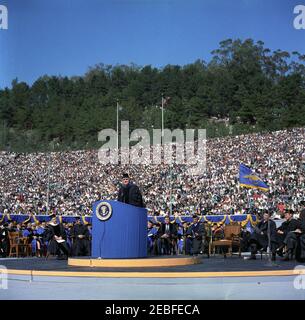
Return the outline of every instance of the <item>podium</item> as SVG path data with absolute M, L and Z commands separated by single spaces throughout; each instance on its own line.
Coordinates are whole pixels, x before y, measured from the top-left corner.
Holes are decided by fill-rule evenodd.
M 147 257 L 147 209 L 138 207 L 116 201 L 98 201 L 93 204 L 92 231 L 92 257 L 97 258 L 115 258 L 119 259 L 126 258 L 142 258 Z

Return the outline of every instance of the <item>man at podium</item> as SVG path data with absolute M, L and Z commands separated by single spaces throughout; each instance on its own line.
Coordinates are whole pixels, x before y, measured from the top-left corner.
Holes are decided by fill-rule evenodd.
M 140 207 L 144 207 L 143 198 L 138 186 L 134 183 L 130 181 L 128 173 L 124 173 L 122 177 L 122 183 L 118 193 L 118 201 L 135 206 Z

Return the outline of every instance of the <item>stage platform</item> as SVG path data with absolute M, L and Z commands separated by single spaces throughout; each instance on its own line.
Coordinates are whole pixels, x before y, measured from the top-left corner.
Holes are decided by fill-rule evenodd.
M 114 263 L 113 259 L 108 260 L 96 259 L 91 259 L 87 257 L 65 260 L 57 260 L 54 258 L 25 258 L 1 259 L 1 264 L 8 268 L 8 274 L 13 274 L 57 276 L 84 277 L 136 277 L 140 278 L 149 277 L 162 277 L 176 278 L 184 277 L 188 278 L 215 277 L 244 277 L 267 276 L 287 276 L 299 274 L 295 267 L 300 264 L 294 261 L 288 262 L 277 261 L 272 265 L 268 265 L 267 259 L 247 260 L 235 256 L 224 259 L 222 256 L 208 258 L 199 256 L 195 258 L 187 256 L 165 256 L 145 259 L 126 259 L 124 266 L 123 259 L 118 259 L 117 264 L 111 267 L 110 264 Z M 90 264 L 93 260 L 96 264 Z
M 267 299 L 285 300 L 294 299 L 305 300 L 305 290 L 300 290 L 298 277 L 304 277 L 305 267 L 295 262 L 288 262 L 276 261 L 277 265 L 269 266 L 267 259 L 250 261 L 235 256 L 224 259 L 223 256 L 219 256 L 208 258 L 204 255 L 197 264 L 188 265 L 156 267 L 118 267 L 114 268 L 104 267 L 69 266 L 67 261 L 52 259 L 46 260 L 42 258 L 10 258 L 0 259 L 0 265 L 5 266 L 8 272 L 8 290 L 0 290 L 0 300 L 22 299 L 39 300 L 60 300 L 64 299 L 81 300 L 93 299 L 116 300 L 182 300 L 228 300 Z M 178 257 L 163 257 L 165 260 Z

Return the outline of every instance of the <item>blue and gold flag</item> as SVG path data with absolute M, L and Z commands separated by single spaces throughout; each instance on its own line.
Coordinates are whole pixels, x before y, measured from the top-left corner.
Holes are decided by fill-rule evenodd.
M 242 164 L 240 164 L 239 171 L 239 178 L 240 186 L 259 189 L 265 191 L 269 191 L 269 186 L 265 183 L 264 183 L 262 179 L 257 176 L 251 169 L 246 166 Z

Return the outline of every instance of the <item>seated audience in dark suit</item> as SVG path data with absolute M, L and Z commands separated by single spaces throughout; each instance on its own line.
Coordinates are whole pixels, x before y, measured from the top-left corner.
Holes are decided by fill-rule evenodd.
M 290 232 L 294 232 L 299 226 L 299 222 L 295 219 L 293 218 L 294 212 L 294 211 L 290 209 L 285 212 L 285 220 L 282 224 L 277 230 L 276 236 L 278 245 L 277 253 L 281 256 L 283 255 L 283 250 L 286 245 L 285 239 Z
M 285 255 L 283 259 L 283 261 L 287 261 L 291 260 L 295 257 L 298 261 L 302 262 L 305 258 L 305 209 L 303 209 L 300 214 L 298 221 L 297 219 L 298 224 L 295 230 L 291 231 L 289 231 L 286 237 L 283 242 L 286 247 L 287 250 Z
M 170 220 L 169 216 L 165 216 L 164 223 L 161 224 L 158 231 L 158 246 L 159 254 L 163 254 L 162 253 L 167 255 L 171 254 L 171 251 L 174 255 L 176 254 L 177 234 L 177 228 L 176 223 L 171 223 Z
M 258 223 L 250 237 L 249 242 L 250 243 L 251 255 L 250 259 L 256 259 L 256 254 L 259 249 L 267 250 L 269 243 L 269 232 L 270 234 L 270 241 L 272 256 L 272 260 L 276 259 L 277 238 L 276 235 L 276 225 L 274 221 L 270 219 L 271 213 L 267 209 L 263 215 L 263 219 Z

